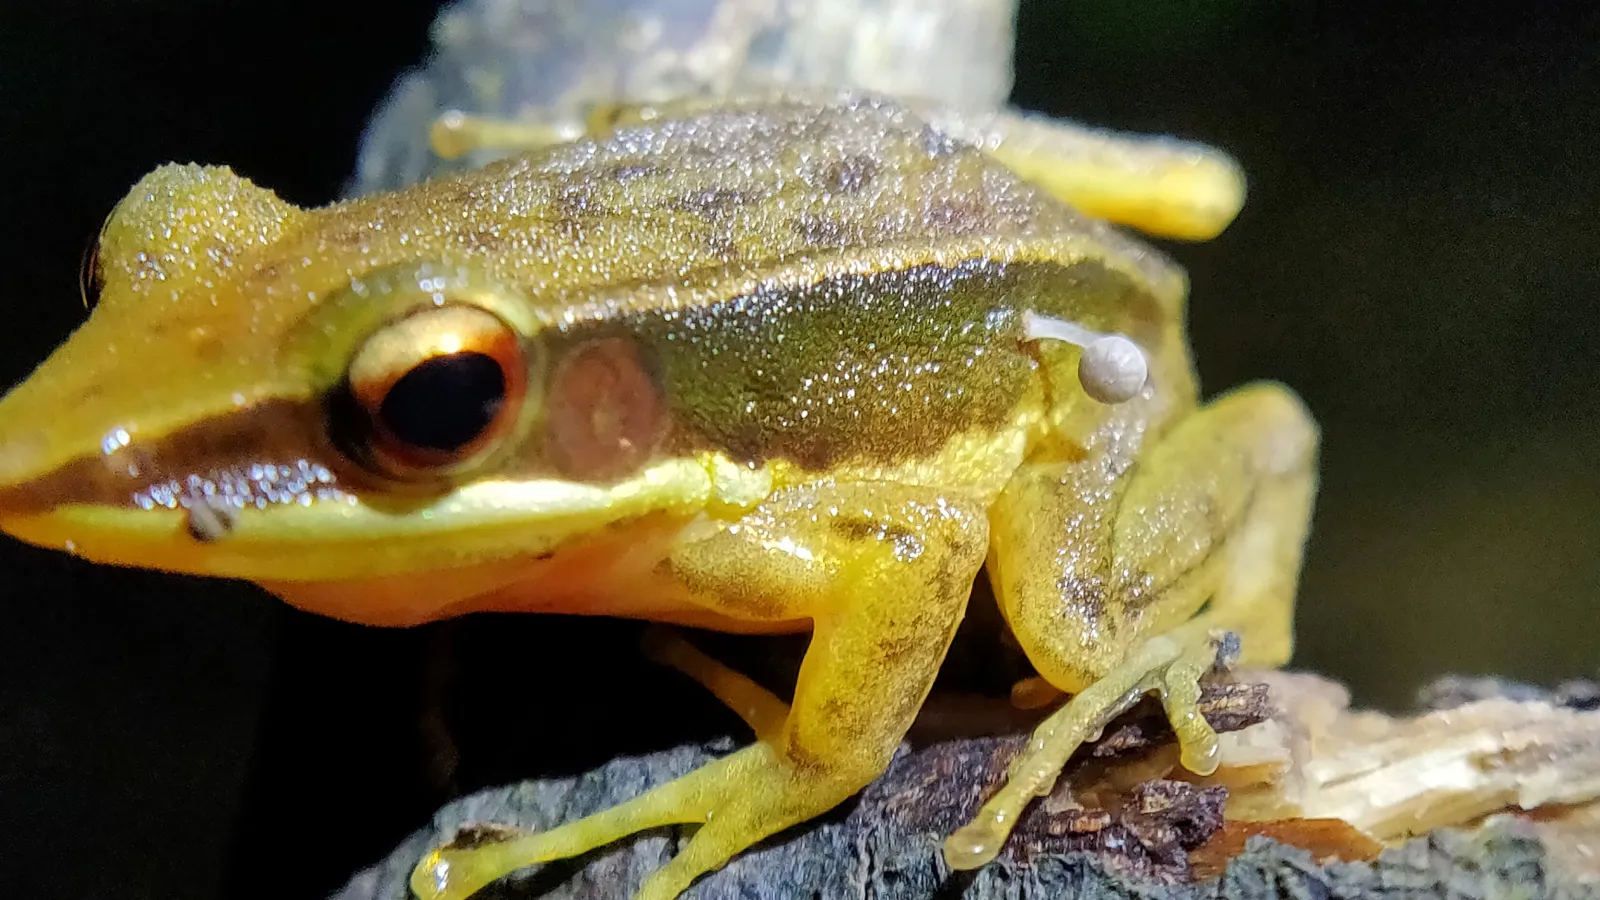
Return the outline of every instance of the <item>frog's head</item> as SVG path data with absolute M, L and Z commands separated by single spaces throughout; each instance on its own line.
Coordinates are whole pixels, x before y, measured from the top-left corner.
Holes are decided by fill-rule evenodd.
M 692 510 L 705 501 L 710 479 L 702 462 L 654 453 L 664 426 L 646 367 L 624 345 L 599 343 L 550 370 L 543 334 L 557 315 L 476 271 L 429 262 L 401 236 L 383 234 L 382 214 L 301 210 L 224 169 L 168 166 L 142 180 L 107 221 L 98 253 L 101 292 L 95 310 L 75 334 L 0 404 L 0 528 L 18 537 L 103 562 L 265 581 L 340 581 L 439 571 L 517 555 L 542 554 L 572 538 L 652 512 Z

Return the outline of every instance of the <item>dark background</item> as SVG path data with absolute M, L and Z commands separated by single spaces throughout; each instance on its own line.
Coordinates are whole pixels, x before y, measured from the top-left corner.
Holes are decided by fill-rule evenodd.
M 1015 99 L 1025 106 L 1108 125 L 1205 139 L 1235 152 L 1251 176 L 1252 199 L 1236 225 L 1214 244 L 1174 248 L 1194 275 L 1193 337 L 1208 390 L 1263 376 L 1285 380 L 1304 394 L 1325 427 L 1324 486 L 1301 597 L 1299 665 L 1347 679 L 1362 702 L 1402 706 L 1428 677 L 1448 671 L 1497 673 L 1542 681 L 1596 673 L 1600 590 L 1600 377 L 1600 227 L 1600 13 L 1591 3 L 1349 3 L 1044 1 L 1023 4 Z M 364 630 L 298 615 L 248 587 L 101 568 L 3 541 L 0 559 L 0 894 L 49 898 L 319 897 L 422 820 L 438 799 L 419 722 L 431 633 Z M 82 254 L 110 207 L 143 172 L 169 159 L 227 163 L 300 204 L 328 201 L 348 174 L 362 120 L 399 70 L 423 57 L 434 2 L 241 4 L 224 0 L 61 0 L 0 10 L 0 126 L 4 219 L 0 385 L 19 379 L 83 318 L 76 280 Z M 634 661 L 630 636 L 599 623 L 554 621 L 520 637 L 462 636 L 470 656 L 502 659 L 518 676 L 491 701 L 552 723 L 586 713 L 591 739 L 612 746 L 657 746 L 677 736 L 629 720 L 677 687 Z M 553 769 L 580 764 L 555 731 Z M 598 635 L 582 659 L 568 651 Z

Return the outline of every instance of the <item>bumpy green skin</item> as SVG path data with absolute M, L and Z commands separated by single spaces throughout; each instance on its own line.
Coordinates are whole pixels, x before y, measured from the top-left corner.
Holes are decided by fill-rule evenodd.
M 889 463 L 932 455 L 958 432 L 999 428 L 1014 412 L 1033 367 L 1020 348 L 1025 341 L 1021 314 L 1032 310 L 1088 322 L 1128 321 L 1150 297 L 1128 278 L 1092 260 L 1069 265 L 1040 262 L 995 265 L 979 259 L 953 266 L 923 265 L 877 273 L 839 276 L 796 288 L 765 288 L 690 310 L 651 309 L 563 333 L 560 342 L 576 344 L 614 334 L 630 335 L 652 351 L 683 442 L 673 453 L 711 447 L 756 465 L 778 457 L 815 472 L 842 464 Z
M 346 460 L 318 433 L 285 440 L 285 421 L 315 422 L 323 410 L 332 347 L 352 345 L 390 311 L 381 296 L 351 302 L 350 284 L 379 272 L 426 262 L 520 291 L 544 326 L 538 338 L 555 346 L 621 322 L 639 323 L 664 348 L 694 327 L 752 361 L 781 358 L 755 381 L 722 379 L 733 368 L 698 350 L 662 350 L 676 396 L 667 398 L 699 441 L 766 458 L 790 439 L 812 463 L 838 457 L 841 430 L 850 427 L 854 453 L 902 455 L 927 447 L 963 412 L 991 418 L 1017 385 L 1016 311 L 1028 305 L 1099 328 L 1150 338 L 1153 356 L 1173 357 L 1179 368 L 1156 392 L 1193 398 L 1180 334 L 1183 275 L 1159 253 L 1061 205 L 972 147 L 953 141 L 887 100 L 857 98 L 834 105 L 776 102 L 730 107 L 632 128 L 417 186 L 314 210 L 298 210 L 225 170 L 167 166 L 139 183 L 108 222 L 100 249 L 101 301 L 79 332 L 0 406 L 0 421 L 29 429 L 7 439 L 0 480 L 30 494 L 16 503 L 49 507 L 47 473 L 79 461 L 96 472 L 94 501 L 121 506 L 153 480 L 209 479 L 242 463 L 305 464 L 334 473 L 318 490 L 351 488 Z M 1009 342 L 1013 360 L 964 378 L 960 373 L 977 348 Z M 182 429 L 185 447 L 218 448 L 208 458 L 155 451 L 153 442 Z M 141 436 L 142 446 L 102 454 L 103 437 L 118 426 Z M 856 367 L 854 398 L 817 381 Z M 981 279 L 1017 285 L 985 309 Z M 747 395 L 742 406 L 718 400 L 730 382 Z M 963 387 L 966 397 L 934 395 L 934 380 Z M 1058 271 L 1006 272 L 1009 266 L 1043 261 Z M 889 426 L 892 439 L 877 440 L 860 417 Z M 821 403 L 817 423 L 794 424 L 809 403 Z M 908 435 L 899 415 L 922 420 L 931 431 Z M 856 277 L 861 289 L 828 295 Z M 909 382 L 911 404 L 895 399 Z M 537 460 L 509 461 L 522 472 Z

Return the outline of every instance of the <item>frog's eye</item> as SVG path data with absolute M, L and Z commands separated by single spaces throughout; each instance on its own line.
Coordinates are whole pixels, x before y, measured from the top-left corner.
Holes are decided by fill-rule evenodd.
M 1079 363 L 1079 379 L 1086 393 L 1092 398 L 1106 404 L 1117 404 L 1130 400 L 1142 391 L 1148 378 L 1148 362 L 1142 350 L 1132 340 L 1121 334 L 1097 332 L 1072 322 L 1029 312 L 1024 314 L 1024 327 L 1027 340 L 1058 340 L 1082 347 Z
M 429 478 L 458 471 L 488 457 L 522 418 L 529 368 L 519 333 L 496 315 L 475 306 L 449 305 L 416 312 L 375 332 L 357 350 L 347 370 L 344 409 L 334 408 L 335 428 L 348 452 L 385 475 L 405 479 Z

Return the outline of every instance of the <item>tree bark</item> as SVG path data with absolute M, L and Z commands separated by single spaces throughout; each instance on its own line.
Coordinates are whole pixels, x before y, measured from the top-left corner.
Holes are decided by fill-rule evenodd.
M 1306 784 L 1313 767 L 1335 766 L 1357 749 L 1370 760 L 1380 739 L 1395 773 L 1412 773 L 1417 754 L 1448 752 L 1453 721 L 1545 760 L 1513 775 L 1517 785 L 1563 770 L 1563 784 L 1576 785 L 1600 766 L 1600 718 L 1583 690 L 1563 696 L 1487 681 L 1453 681 L 1430 696 L 1450 710 L 1391 720 L 1387 731 L 1365 712 L 1328 719 L 1329 683 L 1303 676 L 1264 676 L 1274 702 L 1260 682 L 1208 686 L 1207 717 L 1233 737 L 1234 762 L 1209 779 L 1185 778 L 1173 767 L 1158 709 L 1137 708 L 1077 757 L 1055 791 L 1029 808 L 1000 859 L 976 872 L 951 873 L 940 856 L 942 838 L 963 823 L 1001 778 L 1022 736 L 941 739 L 902 749 L 886 774 L 834 813 L 777 836 L 697 883 L 685 900 L 907 900 L 1071 897 L 1092 900 L 1312 898 L 1600 898 L 1600 883 L 1579 862 L 1594 850 L 1600 819 L 1592 805 L 1567 798 L 1536 813 L 1480 816 L 1409 841 L 1377 840 L 1343 821 L 1315 815 L 1324 788 Z M 730 751 L 736 743 L 726 740 L 615 760 L 575 777 L 544 779 L 476 793 L 449 804 L 385 860 L 351 880 L 336 900 L 407 900 L 410 869 L 428 848 L 455 839 L 483 840 L 509 829 L 546 829 L 608 807 Z M 650 831 L 580 858 L 527 869 L 486 889 L 483 900 L 596 900 L 627 897 L 689 837 L 687 828 Z M 1262 747 L 1276 734 L 1304 733 L 1312 721 L 1356 736 L 1319 755 L 1304 753 L 1263 781 Z M 1234 808 L 1259 810 L 1268 798 L 1307 813 L 1254 821 L 1234 818 Z M 1458 786 L 1455 807 L 1473 791 L 1502 789 L 1489 782 Z M 1395 810 L 1372 810 L 1372 821 L 1391 821 Z

